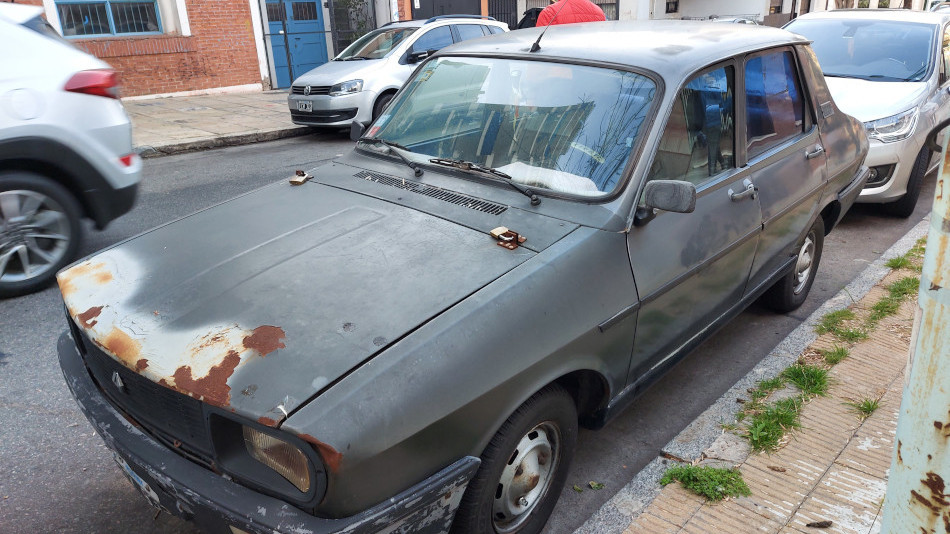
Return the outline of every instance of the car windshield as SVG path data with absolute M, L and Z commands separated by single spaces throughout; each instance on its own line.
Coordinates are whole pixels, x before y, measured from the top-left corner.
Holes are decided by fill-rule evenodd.
M 366 34 L 350 45 L 333 60 L 336 61 L 343 61 L 357 59 L 377 59 L 385 57 L 405 39 L 418 29 L 414 27 L 398 27 L 396 28 L 386 28 L 378 29 Z
M 814 41 L 812 45 L 825 75 L 833 77 L 850 77 L 876 81 L 916 82 L 925 79 L 931 71 L 936 30 L 936 25 L 919 23 L 863 19 L 821 20 L 805 20 L 799 19 L 786 26 L 787 30 L 800 34 Z
M 606 195 L 618 185 L 639 137 L 655 96 L 656 84 L 644 75 L 620 70 L 542 61 L 525 61 L 495 58 L 443 57 L 429 62 L 415 73 L 398 99 L 376 122 L 369 135 L 406 148 L 406 156 L 420 162 L 435 158 L 459 160 L 494 169 L 510 176 L 511 180 L 543 190 L 586 196 Z

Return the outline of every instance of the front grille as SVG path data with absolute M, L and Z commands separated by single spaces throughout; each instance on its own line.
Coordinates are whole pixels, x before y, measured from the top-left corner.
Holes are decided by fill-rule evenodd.
M 340 110 L 322 110 L 310 112 L 303 112 L 291 110 L 291 117 L 293 122 L 312 124 L 324 124 L 337 122 L 354 119 L 359 109 L 355 108 Z
M 80 339 L 85 349 L 85 360 L 88 368 L 104 393 L 115 405 L 151 433 L 203 461 L 210 463 L 212 452 L 211 438 L 200 401 L 157 384 L 131 371 L 84 338 Z M 113 373 L 117 373 L 123 386 L 119 387 L 113 382 Z
M 310 95 L 328 95 L 330 90 L 330 86 L 310 86 L 311 88 Z M 305 85 L 294 85 L 291 89 L 292 94 L 301 95 L 305 95 Z
M 413 192 L 474 210 L 495 215 L 499 215 L 507 210 L 507 206 L 487 201 L 466 195 L 423 184 L 365 171 L 358 172 L 354 177 Z

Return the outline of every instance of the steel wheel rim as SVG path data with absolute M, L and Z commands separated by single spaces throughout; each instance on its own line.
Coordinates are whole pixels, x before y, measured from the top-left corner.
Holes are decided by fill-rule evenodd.
M 28 190 L 0 191 L 0 282 L 11 283 L 26 281 L 43 275 L 56 266 L 65 256 L 69 247 L 71 230 L 69 219 L 61 205 L 51 198 L 39 192 Z
M 799 251 L 795 269 L 795 286 L 793 291 L 796 295 L 801 293 L 807 284 L 810 277 L 813 263 L 815 249 L 814 234 L 810 232 L 806 237 Z
M 529 518 L 532 512 L 549 491 L 560 459 L 560 434 L 556 425 L 549 421 L 536 425 L 522 437 L 509 459 L 499 478 L 492 509 L 492 520 L 495 532 L 502 533 L 515 531 Z

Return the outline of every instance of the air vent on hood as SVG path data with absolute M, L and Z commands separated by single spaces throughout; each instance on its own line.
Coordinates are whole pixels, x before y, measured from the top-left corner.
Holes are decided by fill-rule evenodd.
M 482 200 L 477 198 L 414 182 L 366 171 L 362 171 L 353 176 L 366 180 L 417 193 L 471 209 L 495 215 L 499 215 L 507 210 L 507 206 Z

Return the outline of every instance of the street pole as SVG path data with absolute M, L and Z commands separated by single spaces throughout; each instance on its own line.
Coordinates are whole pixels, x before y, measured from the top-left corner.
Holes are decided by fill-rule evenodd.
M 946 139 L 942 151 L 943 159 L 937 181 L 912 338 L 910 357 L 907 368 L 883 512 L 882 534 L 927 534 L 950 533 L 950 416 L 950 250 L 950 169 Z

